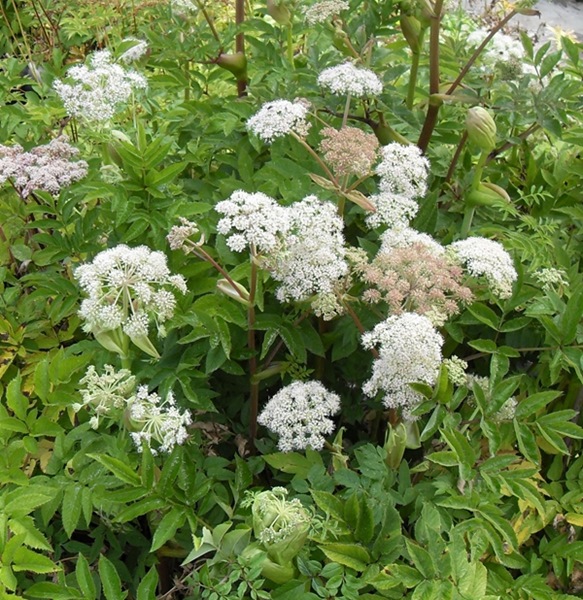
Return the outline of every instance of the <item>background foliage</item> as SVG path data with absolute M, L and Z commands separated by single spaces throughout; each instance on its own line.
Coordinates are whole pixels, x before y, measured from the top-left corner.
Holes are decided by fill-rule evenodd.
M 86 178 L 54 196 L 40 190 L 25 202 L 7 182 L 0 193 L 0 598 L 107 599 L 234 598 L 314 599 L 545 599 L 581 597 L 583 463 L 581 418 L 583 359 L 580 190 L 583 185 L 580 44 L 566 37 L 535 46 L 525 35 L 521 40 L 534 77 L 510 77 L 498 70 L 486 73 L 478 56 L 460 85 L 449 91 L 473 53 L 458 32 L 466 16 L 447 6 L 442 19 L 438 89 L 429 77 L 436 51 L 430 38 L 441 4 L 352 0 L 342 17 L 309 27 L 303 19 L 301 2 L 194 2 L 192 11 L 160 1 L 75 2 L 11 0 L 3 5 L 0 23 L 0 142 L 31 149 L 66 131 L 90 167 Z M 324 175 L 318 162 L 293 137 L 282 137 L 269 146 L 247 132 L 245 122 L 266 101 L 307 97 L 323 121 L 340 127 L 345 100 L 324 94 L 316 82 L 319 71 L 356 55 L 382 78 L 384 92 L 373 102 L 355 103 L 348 124 L 376 134 L 381 143 L 402 138 L 425 147 L 431 166 L 430 186 L 413 225 L 446 244 L 460 238 L 479 155 L 464 139 L 467 107 L 482 104 L 494 113 L 498 143 L 485 158 L 482 180 L 506 190 L 471 209 L 471 234 L 499 240 L 512 255 L 519 276 L 509 300 L 497 300 L 486 287 L 475 287 L 475 301 L 443 327 L 444 355 L 463 357 L 473 375 L 490 378 L 488 386 L 454 385 L 444 366 L 434 387 L 418 386 L 426 399 L 416 410 L 418 420 L 407 431 L 395 414 L 361 393 L 374 358 L 360 346 L 360 332 L 349 314 L 324 323 L 304 304 L 281 304 L 274 298 L 275 282 L 262 272 L 256 284 L 255 347 L 250 346 L 247 307 L 215 289 L 220 275 L 204 260 L 169 249 L 165 236 L 181 216 L 196 222 L 204 234 L 204 251 L 246 287 L 253 271 L 246 255 L 231 252 L 216 229 L 219 216 L 212 207 L 236 190 L 261 191 L 288 206 L 310 193 L 338 203 L 336 190 L 319 187 L 310 174 Z M 159 361 L 134 347 L 124 366 L 162 395 L 173 389 L 181 406 L 194 414 L 188 442 L 168 454 L 138 453 L 121 422 L 107 421 L 94 431 L 86 411 L 73 411 L 87 366 L 123 365 L 83 330 L 78 311 L 82 297 L 72 272 L 104 249 L 122 243 L 166 252 L 171 271 L 187 278 L 188 293 L 181 297 L 165 338 L 154 339 Z M 95 126 L 69 118 L 51 84 L 97 49 L 109 48 L 118 56 L 128 35 L 147 40 L 150 49 L 135 67 L 148 78 L 148 92 L 137 95 L 109 126 Z M 248 389 L 256 389 L 261 406 L 286 383 L 315 378 L 342 396 L 338 432 L 322 452 L 281 453 L 265 429 L 254 440 Z M 311 513 L 312 528 L 285 581 L 267 575 L 268 547 L 259 543 L 246 491 L 259 492 L 282 486 Z M 380 236 L 363 226 L 363 209 L 349 201 L 344 214 L 346 240 L 374 255 Z M 357 302 L 354 308 L 367 331 L 382 319 L 369 306 Z M 546 286 L 536 275 L 549 267 L 563 272 L 563 282 Z M 514 416 L 501 422 L 498 412 L 511 397 L 517 401 Z M 422 39 L 403 36 L 407 20 L 427 31 Z M 410 66 L 418 55 L 419 73 L 408 103 Z M 438 118 L 429 136 L 422 133 L 432 109 Z M 505 16 L 495 10 L 485 18 L 496 29 Z M 229 59 L 244 51 L 248 65 L 232 67 Z M 372 177 L 358 186 L 365 195 L 375 191 Z M 319 123 L 306 140 L 317 148 Z M 290 19 L 274 20 L 285 7 Z

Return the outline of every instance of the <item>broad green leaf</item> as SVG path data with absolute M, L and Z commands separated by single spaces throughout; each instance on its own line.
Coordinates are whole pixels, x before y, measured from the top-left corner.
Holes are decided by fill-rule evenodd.
M 310 492 L 316 504 L 325 514 L 333 517 L 338 520 L 344 520 L 343 506 L 341 501 L 331 493 L 324 491 L 311 489 Z
M 480 600 L 486 595 L 487 579 L 487 569 L 482 563 L 478 562 L 469 563 L 467 570 L 461 577 L 459 583 L 459 592 L 468 600 Z
M 163 498 L 155 497 L 153 498 L 146 498 L 131 505 L 122 510 L 117 516 L 116 521 L 122 523 L 128 522 L 133 520 L 137 517 L 168 506 L 166 502 Z
M 64 530 L 70 539 L 76 528 L 82 512 L 82 493 L 80 485 L 75 483 L 71 483 L 66 488 L 63 495 L 61 515 Z
M 408 538 L 405 539 L 407 551 L 414 565 L 417 569 L 426 579 L 430 579 L 434 577 L 436 573 L 436 569 L 432 559 L 428 551 Z
M 536 465 L 540 465 L 541 458 L 535 435 L 526 423 L 519 423 L 515 418 L 514 423 L 514 427 L 517 438 L 518 445 L 521 452 L 525 457 Z
M 487 325 L 494 330 L 498 330 L 500 319 L 493 310 L 484 304 L 480 303 L 474 303 L 468 307 L 469 312 L 477 319 L 481 322 Z
M 49 374 L 49 363 L 47 358 L 37 364 L 34 374 L 34 387 L 36 395 L 44 402 L 47 402 L 51 386 Z
M 29 571 L 40 574 L 56 572 L 62 569 L 46 556 L 45 556 L 27 548 L 21 546 L 15 550 L 13 557 L 12 569 L 17 572 L 22 571 Z
M 103 594 L 105 595 L 106 600 L 122 600 L 126 597 L 127 593 L 122 591 L 121 580 L 117 571 L 113 563 L 103 554 L 99 556 L 98 569 L 102 585 Z
M 330 560 L 351 568 L 357 571 L 364 571 L 367 567 L 370 560 L 370 556 L 368 552 L 364 547 L 355 544 L 339 543 L 332 543 L 330 544 L 320 544 L 319 546 L 322 551 Z
M 96 600 L 96 590 L 87 559 L 79 552 L 75 569 L 75 575 L 77 582 L 85 600 Z
M 174 507 L 164 516 L 158 525 L 154 534 L 151 545 L 150 552 L 153 552 L 163 545 L 174 536 L 178 528 L 184 524 L 186 517 L 184 509 Z
M 141 581 L 138 587 L 137 592 L 136 600 L 156 600 L 156 590 L 158 583 L 158 575 L 156 567 L 154 565 Z
M 68 587 L 45 581 L 35 583 L 26 590 L 26 597 L 50 600 L 90 600 L 82 596 L 79 591 L 74 588 Z M 3 598 L 20 598 L 20 596 L 3 596 Z
M 132 468 L 122 461 L 110 456 L 102 454 L 88 454 L 87 456 L 100 463 L 120 480 L 131 485 L 137 486 L 140 485 L 140 477 Z
M 8 406 L 20 421 L 26 420 L 28 405 L 29 407 L 29 401 L 21 391 L 21 378 L 19 372 L 17 377 L 11 380 L 6 389 L 6 401 Z
M 523 420 L 542 409 L 549 403 L 561 395 L 561 392 L 553 391 L 546 391 L 533 394 L 520 402 L 516 408 L 515 415 L 515 419 Z

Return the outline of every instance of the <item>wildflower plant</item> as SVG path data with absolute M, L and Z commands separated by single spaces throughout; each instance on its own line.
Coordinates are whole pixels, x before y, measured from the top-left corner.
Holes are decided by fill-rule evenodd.
M 126 12 L 118 2 L 61 2 L 58 17 L 39 2 L 9 2 L 0 12 L 0 181 L 0 482 L 0 557 L 0 597 L 141 598 L 183 595 L 200 600 L 254 598 L 501 598 L 515 600 L 578 597 L 582 434 L 580 412 L 583 363 L 581 244 L 581 44 L 569 38 L 540 46 L 532 36 L 515 36 L 510 19 L 534 12 L 523 3 L 477 24 L 442 0 L 408 2 L 308 0 L 135 1 Z M 135 65 L 147 65 L 148 102 L 132 102 L 147 84 Z M 118 118 L 129 104 L 133 119 Z
M 79 313 L 85 321 L 84 330 L 90 332 L 105 347 L 123 356 L 127 356 L 129 340 L 149 355 L 158 358 L 159 354 L 148 337 L 150 322 L 154 320 L 159 335 L 165 335 L 164 323 L 173 316 L 176 303 L 174 289 L 184 294 L 187 290 L 184 278 L 179 275 L 172 275 L 168 269 L 166 256 L 161 252 L 154 252 L 144 246 L 132 248 L 122 244 L 99 253 L 92 262 L 79 266 L 74 272 L 81 288 L 88 296 L 82 302 Z

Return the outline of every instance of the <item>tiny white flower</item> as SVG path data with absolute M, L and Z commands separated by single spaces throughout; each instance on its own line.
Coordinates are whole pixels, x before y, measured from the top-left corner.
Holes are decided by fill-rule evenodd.
M 293 102 L 280 99 L 269 102 L 263 105 L 260 110 L 247 121 L 247 128 L 265 142 L 270 143 L 275 139 L 286 135 L 293 131 L 301 137 L 305 137 L 308 133 L 310 125 L 306 120 L 309 109 L 305 101 L 298 100 Z
M 325 69 L 320 74 L 318 78 L 318 84 L 335 95 L 349 95 L 357 97 L 374 96 L 379 95 L 382 91 L 382 83 L 376 74 L 372 71 L 368 69 L 356 66 L 348 61 L 343 64 Z
M 418 231 L 410 227 L 399 225 L 386 230 L 380 237 L 381 241 L 381 247 L 378 253 L 387 253 L 396 248 L 401 248 L 410 246 L 414 244 L 422 244 L 432 251 L 431 253 L 438 256 L 444 254 L 445 250 L 443 246 L 427 234 Z
M 441 350 L 443 343 L 443 338 L 436 330 L 428 317 L 414 313 L 404 313 L 397 316 L 392 316 L 380 323 L 370 332 L 364 333 L 362 337 L 363 347 L 367 349 L 378 347 L 379 356 L 373 363 L 372 377 L 363 385 L 363 391 L 367 396 L 374 397 L 379 391 L 383 393 L 383 403 L 388 408 L 401 408 L 405 418 L 411 418 L 410 411 L 423 399 L 422 395 L 411 388 L 408 384 L 418 382 L 432 385 L 436 382 L 442 360 Z
M 381 191 L 397 194 L 402 194 L 411 198 L 416 198 L 424 196 L 427 190 L 427 183 L 429 168 L 429 161 L 422 154 L 421 150 L 415 145 L 405 145 L 394 142 L 380 148 L 382 160 L 377 166 L 376 173 L 381 177 L 380 186 Z
M 406 227 L 418 212 L 419 207 L 416 201 L 405 195 L 388 192 L 382 192 L 379 194 L 373 195 L 369 199 L 374 206 L 376 210 L 368 214 L 365 219 L 368 227 L 372 228 L 376 228 L 382 225 L 386 225 L 391 228 L 398 227 Z
M 448 251 L 454 259 L 466 267 L 469 274 L 473 277 L 485 277 L 494 295 L 502 299 L 509 298 L 512 294 L 512 287 L 517 278 L 517 273 L 510 256 L 503 246 L 498 242 L 481 237 L 471 237 L 448 245 Z
M 304 13 L 306 22 L 310 25 L 313 25 L 324 22 L 343 11 L 349 9 L 349 3 L 345 0 L 320 0 L 311 6 L 302 8 Z
M 295 450 L 302 450 L 308 447 L 317 450 L 322 449 L 326 436 L 334 432 L 334 423 L 329 417 L 337 413 L 340 409 L 340 399 L 338 395 L 328 391 L 322 384 L 316 381 L 303 382 L 297 381 L 285 387 L 269 400 L 258 418 L 258 423 L 265 426 L 279 437 L 279 449 L 284 452 L 289 452 Z

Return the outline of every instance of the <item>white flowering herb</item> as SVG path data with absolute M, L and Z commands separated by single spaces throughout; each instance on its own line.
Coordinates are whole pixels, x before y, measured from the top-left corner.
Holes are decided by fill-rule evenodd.
M 416 201 L 406 195 L 389 192 L 382 192 L 368 198 L 375 207 L 375 212 L 368 213 L 365 220 L 369 228 L 376 228 L 382 225 L 385 225 L 391 228 L 400 227 L 407 227 L 418 211 L 419 207 Z
M 522 67 L 525 56 L 524 48 L 519 40 L 501 32 L 497 32 L 495 36 L 490 40 L 483 51 L 480 56 L 481 62 L 485 71 L 490 71 L 496 68 L 505 70 L 509 67 L 519 75 L 522 71 Z M 484 28 L 479 28 L 467 36 L 467 44 L 471 47 L 478 47 L 486 38 L 489 34 L 488 30 Z
M 305 16 L 305 20 L 309 25 L 313 25 L 324 22 L 337 15 L 341 12 L 349 9 L 349 3 L 345 0 L 320 0 L 309 6 L 302 9 Z
M 134 394 L 136 386 L 136 380 L 129 370 L 123 369 L 116 371 L 112 365 L 105 365 L 103 373 L 98 374 L 93 364 L 87 370 L 85 375 L 79 382 L 86 387 L 80 390 L 82 402 L 72 405 L 76 413 L 84 407 L 94 413 L 90 420 L 91 427 L 97 429 L 101 417 L 106 416 L 114 418 L 120 418 L 129 398 Z
M 380 191 L 397 194 L 401 194 L 413 198 L 418 198 L 424 196 L 427 190 L 427 182 L 430 164 L 428 160 L 422 154 L 421 150 L 415 145 L 405 145 L 394 142 L 380 148 L 382 159 L 377 166 L 376 171 L 380 178 Z
M 334 422 L 329 418 L 340 410 L 340 399 L 338 395 L 328 391 L 322 384 L 316 381 L 301 382 L 296 381 L 280 390 L 277 394 L 270 399 L 258 418 L 258 423 L 266 427 L 279 437 L 278 447 L 283 452 L 287 452 L 309 448 L 316 450 L 322 449 L 326 436 L 334 432 Z
M 184 444 L 188 437 L 187 427 L 193 422 L 189 411 L 182 412 L 177 408 L 173 393 L 169 392 L 164 400 L 156 393 L 148 393 L 148 386 L 139 386 L 135 395 L 128 400 L 128 415 L 131 426 L 136 430 L 130 434 L 138 450 L 142 451 L 144 445 L 148 445 L 154 454 L 160 452 L 169 453 L 175 446 Z M 157 443 L 158 447 L 153 447 L 153 442 Z
M 480 237 L 471 237 L 448 245 L 448 252 L 456 261 L 465 266 L 469 274 L 473 277 L 485 277 L 493 294 L 501 299 L 508 299 L 512 294 L 512 287 L 517 278 L 517 273 L 511 257 L 499 242 Z
M 444 247 L 428 234 L 420 232 L 408 226 L 397 226 L 386 230 L 380 237 L 381 243 L 381 247 L 378 253 L 389 253 L 392 249 L 408 247 L 417 244 L 421 244 L 428 248 L 434 255 L 439 256 L 445 253 Z
M 431 386 L 435 384 L 442 360 L 441 350 L 444 341 L 428 317 L 414 313 L 404 313 L 397 316 L 392 316 L 375 326 L 373 330 L 362 335 L 362 343 L 365 349 L 378 348 L 379 357 L 373 362 L 372 376 L 363 386 L 364 393 L 371 398 L 381 391 L 383 403 L 387 408 L 402 409 L 404 418 L 411 419 L 410 411 L 423 399 L 421 394 L 410 387 L 410 383 L 420 382 Z
M 465 386 L 467 379 L 466 369 L 468 368 L 468 363 L 457 356 L 454 355 L 449 358 L 443 360 L 443 364 L 447 367 L 448 375 L 450 380 L 454 385 L 461 386 Z
M 133 343 L 152 356 L 159 356 L 148 338 L 150 320 L 154 320 L 161 335 L 165 334 L 163 324 L 173 315 L 176 302 L 173 291 L 177 290 L 184 294 L 187 290 L 183 276 L 171 274 L 168 268 L 166 256 L 161 252 L 152 251 L 145 246 L 132 248 L 122 244 L 98 254 L 92 262 L 78 267 L 74 274 L 81 288 L 89 296 L 82 302 L 79 314 L 85 321 L 84 330 L 93 333 L 98 341 L 107 348 L 124 356 L 127 350 L 123 335 L 128 336 Z
M 55 196 L 59 194 L 62 189 L 85 177 L 89 168 L 85 161 L 71 161 L 79 153 L 78 149 L 70 145 L 66 135 L 61 135 L 46 145 L 36 147 L 27 153 L 19 144 L 11 146 L 0 146 L 0 185 L 10 180 L 21 197 L 25 199 L 36 190 L 45 191 Z
M 322 71 L 318 77 L 318 84 L 323 88 L 335 95 L 348 95 L 356 97 L 375 96 L 379 95 L 382 91 L 382 83 L 376 74 L 369 69 L 358 67 L 350 62 L 346 62 L 342 64 L 328 68 Z
M 305 137 L 308 133 L 310 126 L 306 119 L 308 115 L 309 105 L 306 101 L 298 100 L 292 102 L 281 99 L 265 103 L 260 110 L 247 121 L 247 128 L 265 142 L 270 143 L 277 138 L 284 136 L 292 132 L 296 133 L 299 137 Z
M 104 123 L 112 119 L 116 112 L 123 108 L 136 90 L 147 88 L 147 80 L 141 75 L 134 71 L 125 69 L 121 65 L 114 63 L 110 50 L 101 50 L 94 53 L 88 60 L 88 65 L 72 66 L 67 73 L 67 78 L 75 83 L 66 83 L 57 79 L 52 86 L 60 97 L 69 115 L 91 121 Z
M 275 248 L 280 240 L 279 236 L 287 231 L 290 225 L 289 212 L 273 199 L 262 193 L 249 193 L 239 190 L 233 193 L 229 199 L 219 202 L 214 209 L 224 216 L 220 220 L 217 227 L 219 233 L 227 236 L 227 245 L 232 251 L 240 252 L 249 247 L 253 248 L 254 252 L 265 253 Z
M 282 237 L 282 244 L 265 259 L 265 265 L 275 280 L 281 282 L 275 296 L 282 302 L 293 300 L 303 301 L 315 294 L 332 292 L 339 279 L 347 273 L 348 267 L 346 262 L 342 219 L 337 215 L 336 208 L 332 203 L 321 201 L 314 196 L 309 196 L 287 208 L 290 225 L 288 230 Z

